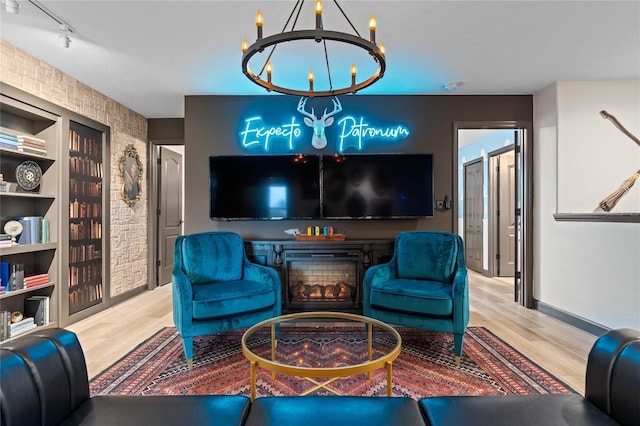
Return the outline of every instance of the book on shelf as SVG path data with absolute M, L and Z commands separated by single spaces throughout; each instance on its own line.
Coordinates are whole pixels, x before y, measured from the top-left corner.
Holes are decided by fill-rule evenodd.
M 9 263 L 9 290 L 12 291 L 19 290 L 24 288 L 24 264 L 20 263 Z
M 25 299 L 24 304 L 24 315 L 28 317 L 33 317 L 35 325 L 47 325 L 50 321 L 49 307 L 50 299 L 48 296 L 32 296 Z
M 10 319 L 11 315 L 11 311 L 2 310 L 4 311 L 0 311 L 0 341 L 7 340 L 10 336 L 10 327 L 11 321 Z
M 37 326 L 34 321 L 34 317 L 28 317 L 16 323 L 11 323 L 10 326 L 9 337 L 14 337 L 36 328 Z
M 19 237 L 17 242 L 22 245 L 45 243 L 50 241 L 50 223 L 49 219 L 38 216 L 23 216 L 15 218 L 23 225 L 23 230 Z
M 5 291 L 9 291 L 10 290 L 9 285 L 9 270 L 10 270 L 9 266 L 9 262 L 0 262 L 0 285 L 4 286 L 5 287 Z
M 44 284 L 48 284 L 50 281 L 49 275 L 46 273 L 42 274 L 33 275 L 25 277 L 24 278 L 24 284 L 25 288 L 31 288 L 40 285 Z
M 11 247 L 11 235 L 7 234 L 0 234 L 0 248 L 5 247 Z

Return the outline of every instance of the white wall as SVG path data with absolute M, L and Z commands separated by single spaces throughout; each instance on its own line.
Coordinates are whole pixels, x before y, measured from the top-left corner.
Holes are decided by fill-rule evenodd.
M 562 125 L 558 127 L 558 160 L 562 166 L 558 170 L 558 213 L 592 213 L 601 201 L 618 188 L 620 184 L 640 168 L 640 147 L 630 138 L 624 134 L 609 120 L 601 117 L 600 111 L 604 110 L 616 117 L 620 123 L 636 137 L 640 137 L 640 81 L 593 82 L 573 82 L 559 82 L 557 88 L 558 120 Z M 635 184 L 618 203 L 612 212 L 640 212 L 640 184 Z
M 556 309 L 609 328 L 631 327 L 640 330 L 640 223 L 590 222 L 568 222 L 556 221 L 553 216 L 559 205 L 571 206 L 572 210 L 578 211 L 577 202 L 559 193 L 561 179 L 567 179 L 568 171 L 577 171 L 576 165 L 583 157 L 580 151 L 571 156 L 566 153 L 567 145 L 576 143 L 568 129 L 575 128 L 578 113 L 572 109 L 596 112 L 593 119 L 578 119 L 584 135 L 579 140 L 585 150 L 604 144 L 602 150 L 612 141 L 602 139 L 602 124 L 612 126 L 611 138 L 617 138 L 616 129 L 599 115 L 599 110 L 606 109 L 620 119 L 631 117 L 627 122 L 640 117 L 640 112 L 628 98 L 638 99 L 640 81 L 630 87 L 628 82 L 558 82 L 534 95 L 534 298 Z M 610 182 L 618 180 L 617 167 L 601 168 L 589 171 Z M 632 89 L 618 100 L 608 94 L 621 94 Z M 626 175 L 634 170 L 621 167 Z M 635 125 L 629 122 L 629 131 Z M 620 143 L 632 144 L 621 139 Z M 636 162 L 635 167 L 639 169 L 640 163 Z M 583 196 L 591 191 L 582 191 Z

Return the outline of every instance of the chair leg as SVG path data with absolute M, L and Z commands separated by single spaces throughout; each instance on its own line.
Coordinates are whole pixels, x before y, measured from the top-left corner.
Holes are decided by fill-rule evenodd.
M 462 353 L 463 345 L 464 334 L 454 334 L 454 346 L 455 360 L 455 364 L 459 366 L 460 364 L 461 357 Z
M 193 362 L 193 337 L 182 337 L 182 339 L 183 347 L 188 368 L 192 368 Z

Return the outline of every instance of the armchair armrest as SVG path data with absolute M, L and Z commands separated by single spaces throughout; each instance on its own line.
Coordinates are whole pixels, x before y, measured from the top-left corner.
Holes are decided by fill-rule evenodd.
M 457 318 L 454 322 L 454 333 L 464 333 L 469 321 L 469 300 L 468 277 L 468 272 L 466 268 L 459 268 L 456 273 L 452 285 L 452 290 L 454 318 Z
M 390 262 L 371 266 L 366 272 L 363 281 L 363 312 L 366 317 L 370 314 L 369 310 L 371 309 L 370 304 L 370 297 L 372 285 L 379 282 L 385 282 L 397 278 L 397 264 L 393 258 Z
M 275 290 L 276 298 L 276 306 L 280 306 L 281 300 L 281 285 L 280 278 L 277 271 L 270 267 L 250 262 L 246 257 L 243 266 L 243 278 L 246 279 L 265 283 L 270 285 Z
M 193 315 L 192 308 L 193 310 L 192 302 L 193 296 L 191 284 L 188 278 L 177 263 L 174 267 L 172 274 L 173 310 L 174 322 L 181 332 L 188 330 L 190 330 L 191 319 Z

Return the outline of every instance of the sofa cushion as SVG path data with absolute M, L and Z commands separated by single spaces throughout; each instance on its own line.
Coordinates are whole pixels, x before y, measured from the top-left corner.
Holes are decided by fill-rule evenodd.
M 398 425 L 408 426 L 415 425 L 424 426 L 424 421 L 421 415 L 416 401 L 405 397 L 314 396 L 292 396 L 288 397 L 268 397 L 256 399 L 253 403 L 245 426 L 312 426 L 319 425 L 342 426 L 369 425 L 383 426 Z
M 192 284 L 199 284 L 217 281 L 237 280 L 242 278 L 242 273 L 244 254 L 244 246 L 240 236 L 233 233 L 202 233 L 192 235 L 184 238 L 182 246 L 182 256 L 185 272 Z
M 248 397 L 237 395 L 195 395 L 147 396 L 109 395 L 94 397 L 84 403 L 62 423 L 63 426 L 76 425 L 89 425 L 138 426 L 144 425 L 183 426 L 207 425 L 226 426 L 233 426 L 242 425 L 249 411 L 250 401 Z
M 502 425 L 509 426 L 515 425 L 522 426 L 600 426 L 617 425 L 617 423 L 581 396 L 576 394 L 546 394 L 542 395 L 473 396 L 460 396 L 423 398 L 419 402 L 420 407 L 430 426 L 449 425 L 469 425 L 480 426 L 487 425 L 498 426 Z
M 396 279 L 388 281 L 376 283 L 372 285 L 370 296 L 370 305 L 398 311 L 421 314 L 427 313 L 431 316 L 451 316 L 453 309 L 452 286 L 448 283 L 410 279 Z
M 223 317 L 271 308 L 275 303 L 275 294 L 272 287 L 268 284 L 249 280 L 235 280 L 231 281 L 194 285 L 192 289 L 193 293 L 193 318 L 199 320 Z
M 405 232 L 398 235 L 396 243 L 396 252 L 398 276 L 404 278 L 422 279 L 445 282 L 451 282 L 456 267 L 458 248 L 458 242 L 454 234 L 435 232 Z

